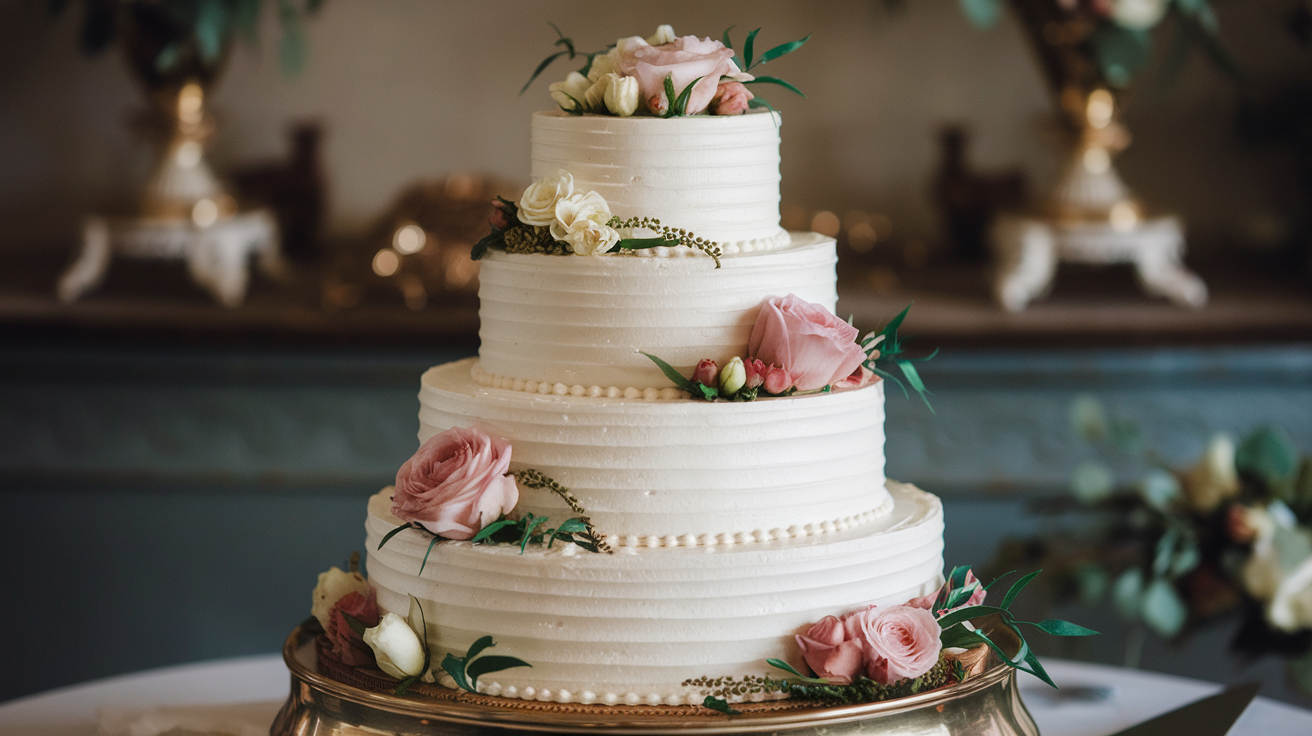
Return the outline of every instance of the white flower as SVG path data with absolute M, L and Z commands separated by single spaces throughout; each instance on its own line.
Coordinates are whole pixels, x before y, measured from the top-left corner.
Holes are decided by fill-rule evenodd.
M 549 226 L 555 221 L 557 203 L 573 194 L 573 176 L 562 168 L 556 175 L 539 180 L 526 189 L 519 202 L 518 219 L 524 224 L 536 226 Z
M 562 109 L 568 112 L 581 112 L 584 98 L 591 84 L 588 78 L 576 71 L 569 73 L 564 81 L 551 84 L 548 88 L 552 97 Z
M 646 39 L 647 43 L 651 45 L 660 45 L 673 42 L 677 37 L 674 32 L 671 25 L 665 24 L 658 26 L 654 34 Z
M 550 224 L 551 234 L 556 240 L 567 241 L 567 236 L 571 231 L 586 227 L 586 222 L 590 221 L 598 225 L 607 225 L 613 217 L 606 201 L 596 191 L 590 191 L 585 194 L 577 193 L 558 199 L 555 206 L 554 219 Z
M 1225 434 L 1216 434 L 1211 438 L 1203 456 L 1195 466 L 1186 471 L 1182 478 L 1183 489 L 1190 506 L 1199 511 L 1208 512 L 1214 509 L 1227 499 L 1237 494 L 1239 490 L 1239 481 L 1235 467 L 1235 446 L 1233 440 Z
M 1254 544 L 1251 555 L 1241 570 L 1241 579 L 1244 587 L 1250 595 L 1262 602 L 1271 600 L 1280 586 L 1283 575 L 1283 569 L 1278 550 L 1271 538 L 1260 539 Z
M 588 89 L 584 97 L 584 105 L 585 111 L 603 113 L 608 109 L 604 100 L 608 90 L 614 80 L 619 76 L 613 73 L 608 73 L 597 79 Z
M 611 113 L 620 117 L 628 117 L 635 113 L 640 103 L 640 91 L 638 79 L 631 77 L 621 77 L 612 73 L 613 78 L 606 90 L 604 100 L 606 109 Z
M 612 48 L 608 53 L 595 56 L 592 61 L 587 77 L 590 81 L 595 82 L 605 75 L 614 71 L 618 61 L 619 55 L 618 48 Z
M 359 572 L 346 572 L 337 567 L 333 567 L 319 575 L 317 583 L 312 595 L 312 615 L 327 629 L 329 613 L 340 599 L 351 592 L 357 592 L 364 596 L 369 594 L 369 585 Z
M 423 644 L 405 619 L 394 613 L 389 612 L 384 615 L 377 626 L 364 630 L 363 639 L 374 652 L 378 667 L 391 676 L 401 679 L 420 674 L 423 668 L 424 660 Z
M 1135 30 L 1148 30 L 1155 26 L 1161 21 L 1169 7 L 1170 0 L 1113 0 L 1111 12 L 1112 18 L 1122 27 Z
M 563 240 L 571 245 L 575 253 L 579 255 L 600 255 L 611 250 L 620 239 L 618 231 L 606 225 L 598 224 L 590 220 L 581 220 L 582 224 L 578 225 L 568 233 Z
M 1303 560 L 1301 564 L 1280 583 L 1267 610 L 1267 618 L 1273 626 L 1287 633 L 1294 633 L 1302 629 L 1312 628 L 1312 556 Z

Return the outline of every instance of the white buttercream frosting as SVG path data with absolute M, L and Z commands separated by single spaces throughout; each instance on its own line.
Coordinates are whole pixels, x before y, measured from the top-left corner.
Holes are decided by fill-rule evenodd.
M 480 369 L 494 376 L 551 385 L 636 389 L 673 387 L 673 383 L 640 351 L 661 357 L 686 376 L 701 358 L 711 358 L 722 364 L 744 354 L 759 308 L 767 297 L 792 294 L 833 311 L 837 302 L 834 240 L 812 233 L 794 233 L 789 248 L 777 251 L 726 256 L 717 270 L 707 258 L 648 259 L 621 255 L 592 257 L 489 252 L 480 268 Z
M 899 604 L 930 591 L 939 584 L 942 565 L 942 512 L 938 499 L 911 486 L 889 482 L 893 511 L 874 524 L 826 536 L 737 546 L 622 549 L 611 555 L 584 552 L 573 546 L 532 547 L 521 555 L 518 546 L 447 542 L 434 547 L 422 575 L 418 573 L 431 538 L 417 531 L 404 531 L 378 550 L 380 539 L 401 522 L 391 515 L 388 490 L 369 501 L 367 570 L 381 610 L 406 612 L 410 593 L 422 602 L 436 662 L 446 653 L 461 655 L 476 638 L 491 634 L 498 645 L 489 653 L 520 657 L 533 666 L 496 672 L 480 680 L 480 689 L 492 695 L 556 702 L 654 704 L 700 703 L 705 694 L 680 684 L 689 678 L 774 674 L 764 660 L 775 656 L 802 665 L 793 636 L 799 628 L 820 618 L 873 605 Z
M 569 114 L 559 111 L 534 113 L 531 125 L 532 177 L 539 180 L 565 168 L 574 178 L 575 191 L 596 191 L 606 200 L 614 214 L 622 218 L 647 216 L 721 244 L 727 253 L 775 247 L 781 234 L 779 207 L 780 198 L 779 115 L 763 113 L 728 116 L 696 116 L 668 119 Z
M 766 534 L 795 527 L 817 533 L 870 523 L 887 512 L 888 496 L 884 489 L 883 383 L 834 393 L 742 402 L 656 401 L 534 394 L 482 387 L 470 377 L 473 358 L 432 368 L 421 377 L 419 442 L 453 427 L 475 425 L 512 443 L 512 469 L 535 468 L 570 489 L 602 532 L 624 538 L 660 539 L 707 535 Z M 547 490 L 522 488 L 518 509 L 558 520 L 573 515 L 560 498 Z

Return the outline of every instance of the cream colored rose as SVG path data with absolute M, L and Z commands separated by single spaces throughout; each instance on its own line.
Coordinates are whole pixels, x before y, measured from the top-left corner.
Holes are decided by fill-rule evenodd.
M 612 48 L 608 53 L 595 56 L 592 61 L 587 77 L 590 81 L 595 82 L 605 75 L 614 71 L 618 58 L 618 48 Z
M 364 577 L 358 572 L 346 572 L 335 566 L 320 574 L 312 596 L 312 614 L 327 630 L 329 614 L 339 600 L 351 592 L 355 592 L 367 597 L 369 592 L 369 586 Z
M 1294 633 L 1302 629 L 1312 628 L 1312 556 L 1303 560 L 1300 565 L 1281 581 L 1267 609 L 1267 618 L 1273 626 L 1287 633 Z
M 577 227 L 566 235 L 565 242 L 569 243 L 576 254 L 581 255 L 600 255 L 611 250 L 620 239 L 619 233 L 609 226 L 597 224 L 589 220 L 585 220 L 583 225 Z
M 562 168 L 553 176 L 537 181 L 526 189 L 519 202 L 518 219 L 524 224 L 536 226 L 549 226 L 555 221 L 557 203 L 573 194 L 573 176 Z
M 673 30 L 671 25 L 664 24 L 659 26 L 654 34 L 645 40 L 651 45 L 659 45 L 673 42 L 677 37 Z
M 1223 501 L 1236 495 L 1241 487 L 1235 466 L 1235 446 L 1233 440 L 1225 434 L 1216 434 L 1210 440 L 1203 456 L 1196 465 L 1186 471 L 1181 479 L 1184 492 L 1191 508 L 1203 512 L 1210 512 L 1219 506 Z
M 384 615 L 377 626 L 364 630 L 363 639 L 374 652 L 378 667 L 391 676 L 402 679 L 420 674 L 423 670 L 424 658 L 423 646 L 418 637 L 405 619 L 394 613 L 389 612 Z
M 551 84 L 548 88 L 552 97 L 562 109 L 568 112 L 581 112 L 585 95 L 591 84 L 588 78 L 578 72 L 574 71 L 569 73 L 565 80 Z
M 605 98 L 606 94 L 614 79 L 619 77 L 613 73 L 609 73 L 597 79 L 589 88 L 584 97 L 585 112 L 605 113 L 607 109 Z
M 640 104 L 640 87 L 637 79 L 632 77 L 622 77 L 613 73 L 609 75 L 613 77 L 605 93 L 604 101 L 606 109 L 612 114 L 621 117 L 627 117 L 633 115 L 637 110 Z
M 1253 546 L 1252 553 L 1241 569 L 1241 578 L 1244 588 L 1255 598 L 1263 602 L 1272 600 L 1284 576 L 1278 550 L 1270 538 L 1258 540 Z
M 1117 24 L 1125 28 L 1136 30 L 1147 30 L 1157 25 L 1163 18 L 1168 8 L 1170 0 L 1112 0 L 1111 15 Z
M 607 225 L 612 218 L 610 209 L 603 197 L 593 190 L 585 193 L 575 193 L 556 201 L 554 219 L 550 224 L 551 235 L 558 241 L 567 241 L 567 236 L 571 231 L 586 227 L 586 220 L 599 225 Z

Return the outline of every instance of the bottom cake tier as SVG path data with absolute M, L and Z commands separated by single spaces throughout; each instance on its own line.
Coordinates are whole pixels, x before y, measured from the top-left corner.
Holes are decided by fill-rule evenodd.
M 412 594 L 423 607 L 435 663 L 447 653 L 462 655 L 476 639 L 490 634 L 497 644 L 493 653 L 521 658 L 533 665 L 489 674 L 479 681 L 479 691 L 504 697 L 567 703 L 676 705 L 701 702 L 704 694 L 683 682 L 694 678 L 778 674 L 765 660 L 778 657 L 802 666 L 793 635 L 810 622 L 874 604 L 900 604 L 938 588 L 942 576 L 943 522 L 939 499 L 908 484 L 889 482 L 894 511 L 871 524 L 824 536 L 740 545 L 662 548 L 618 548 L 614 554 L 593 554 L 563 543 L 550 548 L 444 542 L 429 550 L 431 537 L 413 529 L 399 533 L 380 550 L 382 538 L 402 523 L 390 513 L 390 488 L 371 498 L 367 523 L 368 575 L 380 609 L 406 615 Z

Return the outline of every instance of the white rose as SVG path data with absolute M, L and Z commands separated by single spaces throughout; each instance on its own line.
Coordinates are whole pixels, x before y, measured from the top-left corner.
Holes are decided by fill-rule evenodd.
M 1113 0 L 1111 12 L 1112 18 L 1122 27 L 1135 30 L 1148 30 L 1158 24 L 1164 16 L 1170 4 L 1170 0 Z
M 562 109 L 568 112 L 581 112 L 584 98 L 591 84 L 588 78 L 576 71 L 569 73 L 564 81 L 551 84 L 548 88 L 552 97 Z
M 567 235 L 574 230 L 586 227 L 588 222 L 607 226 L 612 217 L 608 204 L 596 191 L 590 191 L 585 194 L 576 193 L 558 200 L 556 204 L 554 221 L 550 224 L 551 234 L 556 240 L 567 241 Z
M 673 42 L 677 38 L 670 24 L 659 25 L 654 34 L 646 39 L 648 45 L 660 45 Z
M 577 255 L 599 255 L 610 251 L 620 239 L 618 231 L 608 226 L 598 224 L 590 220 L 583 220 L 581 224 L 566 234 L 564 241 L 570 244 Z
M 1301 629 L 1312 628 L 1312 557 L 1308 557 L 1279 584 L 1267 610 L 1267 618 L 1273 626 L 1287 633 L 1295 633 Z
M 539 180 L 526 189 L 519 202 L 518 219 L 524 224 L 536 226 L 549 226 L 555 221 L 557 203 L 573 194 L 573 176 L 562 168 L 556 175 Z
M 619 77 L 613 73 L 609 73 L 599 78 L 589 88 L 584 97 L 584 104 L 586 112 L 597 112 L 604 113 L 607 109 L 605 99 L 607 92 L 613 80 Z
M 633 77 L 622 77 L 612 74 L 615 78 L 610 83 L 606 91 L 604 100 L 606 109 L 611 113 L 620 117 L 627 117 L 633 115 L 639 107 L 640 101 L 640 92 L 638 80 Z
M 332 609 L 341 598 L 353 591 L 367 597 L 370 587 L 359 572 L 346 572 L 337 567 L 333 567 L 319 575 L 317 583 L 312 595 L 312 615 L 327 629 L 328 617 Z
M 377 626 L 364 630 L 363 639 L 374 652 L 378 667 L 391 676 L 401 679 L 420 674 L 423 668 L 424 660 L 423 645 L 406 620 L 394 613 L 389 612 L 384 615 Z
M 1279 587 L 1283 577 L 1283 569 L 1278 551 L 1271 538 L 1257 540 L 1253 547 L 1252 553 L 1241 570 L 1241 577 L 1244 588 L 1255 598 L 1264 602 L 1272 599 Z
M 1233 440 L 1225 434 L 1216 434 L 1211 438 L 1202 458 L 1182 476 L 1182 486 L 1190 506 L 1199 511 L 1208 512 L 1216 508 L 1226 499 L 1234 496 L 1238 493 L 1240 486 L 1235 465 L 1235 446 Z
M 595 56 L 592 61 L 587 77 L 590 81 L 595 82 L 602 77 L 614 70 L 618 61 L 619 52 L 617 48 L 612 48 L 608 53 Z

